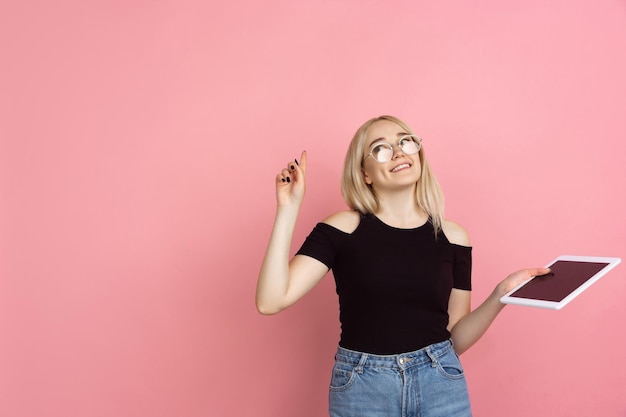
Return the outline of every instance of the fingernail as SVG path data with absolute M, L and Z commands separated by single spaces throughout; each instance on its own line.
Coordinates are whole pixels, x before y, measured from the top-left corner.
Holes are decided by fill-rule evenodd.
M 289 184 L 290 182 L 290 178 L 288 177 L 287 176 L 286 180 Z
M 290 165 L 290 169 L 293 170 L 295 169 L 295 166 L 294 165 Z
M 281 181 L 284 182 L 286 181 L 285 178 L 281 178 Z
M 298 163 L 297 159 L 294 159 L 296 164 L 299 166 L 299 161 Z

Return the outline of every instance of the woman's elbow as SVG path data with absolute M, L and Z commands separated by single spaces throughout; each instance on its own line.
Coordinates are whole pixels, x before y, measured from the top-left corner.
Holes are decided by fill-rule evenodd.
M 267 316 L 277 314 L 280 310 L 272 308 L 269 308 L 265 306 L 259 305 L 257 303 L 257 310 L 261 315 L 265 315 Z
M 262 315 L 274 315 L 282 311 L 284 309 L 279 306 L 271 303 L 265 303 L 259 300 L 256 300 L 256 308 L 258 312 Z

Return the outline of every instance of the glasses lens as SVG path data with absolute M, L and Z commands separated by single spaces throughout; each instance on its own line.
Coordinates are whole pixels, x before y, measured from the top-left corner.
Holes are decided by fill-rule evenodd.
M 392 157 L 393 153 L 393 148 L 388 144 L 379 144 L 372 148 L 371 154 L 373 158 L 380 163 L 384 163 L 390 161 Z
M 405 154 L 410 155 L 417 153 L 420 149 L 420 144 L 416 141 L 420 139 L 418 139 L 414 137 L 406 137 L 402 138 L 399 144 L 400 149 L 405 153 Z

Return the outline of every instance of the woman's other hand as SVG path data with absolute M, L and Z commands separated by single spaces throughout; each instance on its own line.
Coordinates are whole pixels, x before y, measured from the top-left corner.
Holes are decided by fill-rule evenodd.
M 505 295 L 519 285 L 524 282 L 532 278 L 532 277 L 544 275 L 550 272 L 550 268 L 534 268 L 530 269 L 526 269 L 515 272 L 506 277 L 502 282 L 500 282 L 496 288 L 496 292 L 498 297 L 499 298 Z
M 307 165 L 307 152 L 303 151 L 299 161 L 295 159 L 289 162 L 286 167 L 276 176 L 276 193 L 278 206 L 301 205 L 305 192 L 305 180 Z

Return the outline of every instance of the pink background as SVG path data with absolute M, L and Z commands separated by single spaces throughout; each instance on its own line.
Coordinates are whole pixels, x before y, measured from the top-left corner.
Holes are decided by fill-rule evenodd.
M 308 192 L 294 239 L 294 251 L 316 222 L 343 207 L 338 179 L 347 143 L 357 126 L 370 117 L 389 112 L 408 121 L 422 137 L 433 167 L 446 190 L 448 216 L 468 228 L 474 244 L 474 306 L 508 273 L 523 267 L 544 265 L 560 253 L 626 257 L 626 2 L 615 0 L 587 1 L 526 0 L 458 2 L 330 0 L 314 1 L 39 1 L 2 2 L 0 17 L 0 415 L 13 417 L 68 416 L 202 416 L 309 417 L 326 415 L 329 372 L 339 332 L 337 302 L 331 275 L 293 308 L 275 317 L 258 316 L 253 303 L 256 277 L 274 217 L 274 175 L 304 148 L 310 153 Z M 626 416 L 626 375 L 624 371 L 626 267 L 621 265 L 560 312 L 509 306 L 475 348 L 463 355 L 476 416 Z

